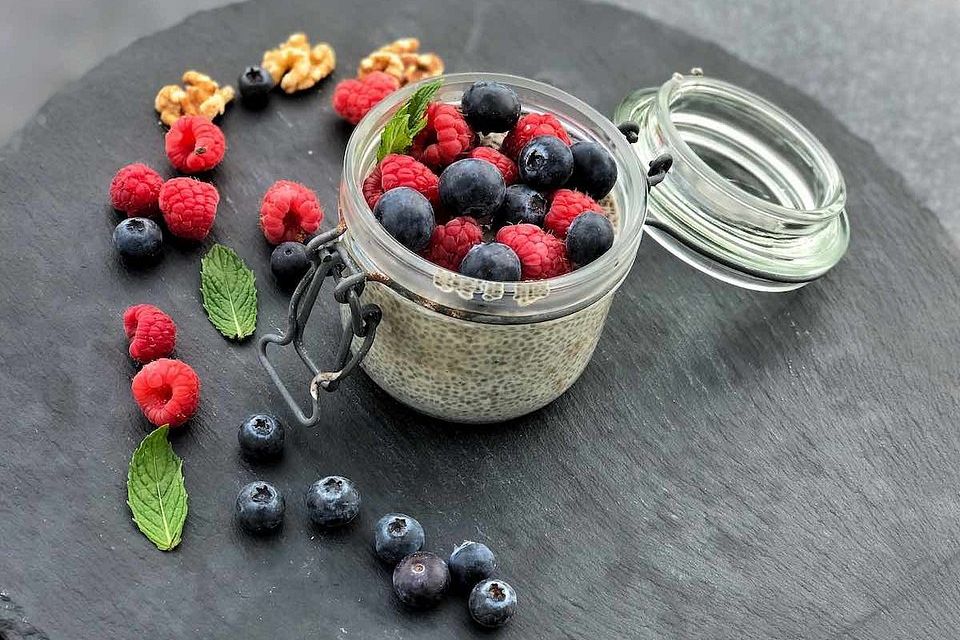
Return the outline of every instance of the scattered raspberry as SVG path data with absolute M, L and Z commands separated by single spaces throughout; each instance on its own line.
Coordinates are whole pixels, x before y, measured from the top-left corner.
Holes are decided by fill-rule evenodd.
M 518 176 L 518 169 L 516 163 L 511 159 L 502 153 L 493 148 L 480 146 L 472 150 L 468 156 L 485 160 L 497 167 L 504 179 L 505 184 L 508 186 L 517 182 Z
M 176 326 L 172 318 L 155 306 L 144 304 L 128 307 L 123 316 L 125 334 L 130 341 L 129 353 L 132 358 L 139 362 L 147 362 L 169 356 L 174 349 L 176 338 Z
M 172 125 L 165 138 L 165 150 L 172 165 L 179 171 L 190 174 L 211 170 L 221 162 L 226 151 L 226 141 L 221 129 L 208 118 L 203 116 L 185 116 L 180 118 Z
M 395 78 L 383 72 L 377 71 L 365 76 L 361 79 L 350 79 L 339 82 L 334 91 L 332 102 L 335 112 L 352 124 L 356 124 L 378 103 L 388 95 L 399 88 L 399 83 Z
M 551 114 L 539 114 L 531 113 L 521 117 L 511 132 L 506 136 L 501 147 L 501 152 L 510 157 L 515 159 L 523 147 L 534 137 L 545 135 L 554 135 L 569 145 L 573 144 L 566 130 L 557 118 Z
M 427 125 L 416 137 L 412 145 L 411 154 L 429 167 L 438 170 L 463 157 L 475 144 L 476 137 L 456 105 L 434 102 L 427 107 Z
M 145 365 L 133 379 L 131 388 L 135 400 L 146 418 L 153 424 L 157 426 L 168 424 L 172 427 L 180 426 L 196 413 L 199 402 L 200 381 L 197 375 L 190 366 L 178 360 L 162 358 Z
M 168 229 L 176 236 L 190 240 L 201 241 L 207 236 L 214 222 L 220 194 L 213 185 L 190 178 L 181 177 L 169 180 L 163 184 L 159 196 L 159 206 Z
M 260 209 L 260 225 L 268 242 L 275 245 L 290 241 L 300 242 L 318 229 L 324 214 L 315 192 L 300 183 L 286 180 L 279 180 L 272 185 L 263 196 Z
M 134 163 L 121 168 L 115 175 L 111 182 L 109 191 L 112 206 L 116 209 L 123 212 L 129 217 L 140 217 L 151 214 L 157 210 L 159 193 L 163 180 L 156 171 L 142 163 Z
M 383 193 L 397 187 L 403 186 L 412 188 L 423 194 L 435 207 L 439 200 L 438 189 L 439 179 L 429 168 L 412 157 L 398 154 L 388 154 L 363 182 L 362 190 L 369 207 L 373 208 Z
M 567 230 L 574 218 L 584 211 L 592 211 L 604 214 L 604 209 L 594 200 L 589 196 L 578 191 L 567 189 L 560 189 L 554 192 L 549 209 L 544 220 L 544 227 L 561 239 L 566 237 Z
M 550 278 L 562 275 L 570 271 L 565 245 L 562 241 L 533 224 L 508 225 L 501 228 L 496 237 L 496 241 L 505 244 L 513 249 L 520 259 L 523 280 L 536 280 Z
M 444 224 L 435 227 L 428 247 L 423 254 L 426 259 L 439 266 L 454 271 L 458 271 L 461 263 L 468 250 L 483 241 L 483 231 L 474 218 L 464 216 L 455 218 Z

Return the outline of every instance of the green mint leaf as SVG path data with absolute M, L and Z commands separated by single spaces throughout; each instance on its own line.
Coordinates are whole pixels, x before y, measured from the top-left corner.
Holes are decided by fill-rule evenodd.
M 409 127 L 412 138 L 426 126 L 426 111 L 429 104 L 442 85 L 442 81 L 438 80 L 434 80 L 425 84 L 416 91 L 407 102 L 406 109 L 409 116 Z
M 182 461 L 174 452 L 168 440 L 168 425 L 163 425 L 146 436 L 134 452 L 129 465 L 127 485 L 128 495 L 127 503 L 132 511 L 134 521 L 142 533 L 162 551 L 172 550 L 180 543 L 183 526 L 187 515 L 188 501 L 182 470 Z
M 257 312 L 257 292 L 253 273 L 233 250 L 223 245 L 215 244 L 201 261 L 201 290 L 204 308 L 212 324 L 227 338 L 240 340 L 253 334 L 256 328 Z
M 436 80 L 421 86 L 394 114 L 383 130 L 377 154 L 378 162 L 391 153 L 405 153 L 413 143 L 413 139 L 427 125 L 426 111 L 430 102 L 442 85 L 442 81 Z

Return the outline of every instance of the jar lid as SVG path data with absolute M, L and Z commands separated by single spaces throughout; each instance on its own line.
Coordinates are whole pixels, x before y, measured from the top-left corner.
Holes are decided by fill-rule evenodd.
M 696 268 L 723 281 L 754 290 L 781 291 L 795 289 L 822 276 L 840 260 L 849 244 L 849 228 L 845 211 L 846 189 L 839 167 L 820 141 L 789 114 L 761 97 L 729 83 L 705 76 L 696 68 L 688 75 L 676 74 L 660 87 L 641 89 L 626 97 L 616 110 L 614 122 L 634 122 L 640 127 L 634 150 L 646 160 L 669 152 L 675 161 L 666 178 L 649 193 L 646 232 L 670 252 Z

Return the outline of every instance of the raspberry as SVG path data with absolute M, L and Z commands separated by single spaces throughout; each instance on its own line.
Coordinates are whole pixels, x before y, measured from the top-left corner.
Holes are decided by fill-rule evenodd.
M 509 225 L 501 228 L 496 237 L 496 241 L 511 247 L 520 259 L 523 280 L 537 280 L 560 276 L 570 271 L 564 243 L 553 235 L 545 232 L 534 224 Z
M 399 83 L 395 78 L 383 72 L 378 71 L 369 74 L 361 79 L 350 79 L 339 82 L 334 91 L 332 102 L 335 112 L 352 124 L 356 124 L 378 103 L 388 95 L 399 88 Z
M 413 143 L 411 154 L 425 164 L 436 170 L 444 167 L 464 156 L 474 146 L 476 137 L 459 110 L 456 106 L 444 103 L 434 102 L 429 105 L 426 112 L 427 120 L 426 126 L 416 137 Z
M 207 236 L 214 222 L 220 194 L 213 185 L 190 178 L 181 177 L 169 180 L 162 185 L 159 197 L 159 206 L 168 229 L 176 236 L 190 240 L 201 241 Z
M 395 154 L 388 154 L 363 182 L 362 191 L 369 206 L 372 210 L 382 194 L 394 188 L 404 186 L 415 189 L 423 195 L 435 206 L 439 200 L 438 191 L 438 177 L 426 166 L 410 156 Z
M 176 326 L 172 318 L 155 306 L 144 304 L 128 307 L 123 316 L 124 328 L 127 337 L 130 341 L 129 354 L 135 360 L 141 362 L 147 362 L 170 355 L 174 348 L 176 339 Z
M 221 129 L 205 116 L 185 116 L 180 118 L 172 125 L 165 138 L 165 150 L 172 165 L 181 172 L 191 174 L 211 170 L 221 162 L 226 150 L 226 141 Z
M 197 375 L 190 366 L 178 360 L 162 358 L 145 365 L 133 379 L 131 389 L 135 400 L 146 418 L 156 426 L 168 425 L 175 427 L 182 425 L 196 412 L 199 403 L 200 381 Z
M 562 140 L 569 146 L 572 142 L 566 130 L 557 118 L 551 114 L 538 114 L 533 113 L 522 116 L 515 126 L 505 138 L 501 147 L 501 152 L 510 157 L 515 159 L 524 146 L 535 137 L 545 135 L 552 135 Z
M 439 266 L 454 271 L 459 271 L 460 265 L 469 249 L 478 244 L 482 243 L 483 233 L 476 220 L 470 217 L 464 216 L 455 218 L 443 225 L 436 226 L 431 237 L 429 246 L 422 254 L 426 259 Z
M 515 183 L 518 178 L 518 168 L 514 161 L 502 153 L 493 148 L 480 146 L 474 149 L 470 152 L 469 157 L 485 160 L 497 167 L 503 177 L 505 184 L 508 186 Z
M 109 191 L 112 206 L 116 209 L 123 212 L 129 217 L 137 217 L 151 214 L 157 210 L 159 193 L 163 180 L 156 171 L 142 163 L 134 163 L 121 168 L 115 175 L 111 182 Z
M 574 218 L 585 211 L 591 211 L 603 213 L 604 209 L 594 200 L 589 196 L 578 191 L 567 189 L 559 189 L 553 193 L 549 209 L 544 219 L 544 227 L 562 239 L 566 237 L 567 230 Z
M 300 183 L 286 180 L 279 180 L 272 185 L 263 196 L 260 209 L 260 225 L 268 242 L 274 245 L 290 241 L 302 242 L 308 235 L 313 233 L 318 229 L 324 214 L 315 192 Z

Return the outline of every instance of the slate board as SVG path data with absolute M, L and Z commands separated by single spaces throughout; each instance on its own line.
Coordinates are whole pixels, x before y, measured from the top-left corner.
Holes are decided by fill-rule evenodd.
M 960 629 L 960 442 L 957 421 L 960 350 L 960 257 L 939 223 L 907 194 L 901 179 L 867 144 L 851 135 L 821 106 L 713 46 L 620 9 L 571 1 L 341 3 L 293 0 L 230 5 L 138 42 L 59 93 L 0 154 L 0 206 L 3 446 L 0 455 L 0 635 L 7 638 L 444 638 L 485 636 L 469 623 L 463 601 L 452 597 L 438 611 L 415 615 L 397 609 L 386 572 L 369 552 L 369 530 L 380 513 L 399 509 L 420 517 L 431 548 L 445 554 L 464 537 L 489 542 L 520 595 L 523 610 L 502 638 L 944 638 Z M 847 258 L 829 276 L 793 294 L 759 294 L 737 290 L 696 273 L 647 240 L 618 298 L 592 364 L 570 392 L 542 412 L 497 428 L 461 428 L 429 420 L 393 402 L 361 374 L 326 399 L 322 428 L 290 433 L 286 457 L 278 466 L 254 467 L 236 455 L 236 425 L 251 411 L 284 411 L 256 358 L 254 342 L 227 344 L 206 320 L 199 304 L 198 257 L 216 240 L 237 248 L 255 270 L 260 284 L 260 334 L 282 324 L 286 300 L 270 279 L 267 248 L 255 224 L 258 197 L 275 178 L 298 179 L 318 189 L 332 223 L 343 148 L 349 133 L 328 108 L 332 87 L 373 47 L 403 35 L 417 35 L 446 58 L 450 71 L 503 70 L 554 83 L 610 114 L 622 95 L 696 65 L 783 104 L 826 142 L 846 174 L 853 239 Z M 170 243 L 163 263 L 148 271 L 130 272 L 116 263 L 109 240 L 118 217 L 106 204 L 106 186 L 117 167 L 139 159 L 169 172 L 151 105 L 155 90 L 193 66 L 230 81 L 265 49 L 297 29 L 332 42 L 341 61 L 336 77 L 300 97 L 278 97 L 259 115 L 234 106 L 222 121 L 231 149 L 213 178 L 223 196 L 214 233 L 202 247 Z M 181 547 L 170 555 L 157 552 L 133 527 L 124 500 L 125 464 L 147 427 L 128 394 L 132 373 L 119 318 L 126 305 L 151 301 L 171 313 L 181 328 L 177 354 L 196 368 L 204 383 L 201 413 L 174 440 L 184 461 L 191 508 Z M 363 488 L 364 510 L 357 525 L 335 536 L 312 531 L 305 523 L 299 495 L 311 481 L 330 472 L 352 476 Z M 286 529 L 275 539 L 254 540 L 233 529 L 232 505 L 238 487 L 257 476 L 273 481 L 288 494 Z M 334 304 L 326 298 L 313 336 L 325 354 L 335 348 Z

